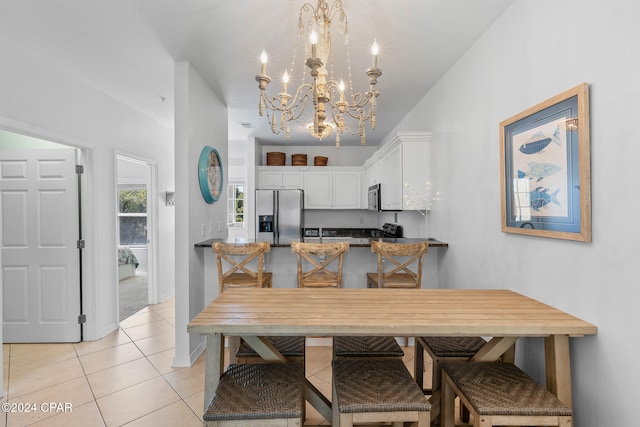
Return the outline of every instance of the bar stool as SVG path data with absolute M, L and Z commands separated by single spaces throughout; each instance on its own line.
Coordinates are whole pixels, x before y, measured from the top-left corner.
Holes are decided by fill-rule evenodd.
M 428 250 L 429 246 L 428 242 L 422 242 L 410 244 L 403 244 L 379 241 L 371 242 L 371 248 L 372 252 L 377 254 L 377 271 L 373 272 L 367 273 L 367 286 L 374 288 L 421 288 L 423 265 L 423 259 Z M 384 264 L 388 264 L 391 266 L 385 269 Z M 408 345 L 408 336 L 404 344 Z
M 423 242 L 407 244 L 394 243 L 379 241 L 371 241 L 371 251 L 377 254 L 377 271 L 367 273 L 367 286 L 371 288 L 420 288 L 421 284 L 423 265 L 423 257 L 427 252 L 429 247 L 428 242 Z M 384 264 L 388 263 L 391 267 L 385 269 Z M 411 268 L 414 263 L 417 263 L 417 267 Z
M 342 285 L 342 272 L 344 255 L 349 251 L 349 243 L 345 242 L 326 243 L 291 242 L 291 252 L 297 255 L 298 271 L 297 275 L 299 287 L 333 287 L 340 288 Z M 303 267 L 309 267 L 308 271 Z
M 335 287 L 340 288 L 342 284 L 343 257 L 349 250 L 349 242 L 325 243 L 291 242 L 291 251 L 298 255 L 298 287 Z M 369 352 L 379 350 L 378 357 L 397 357 L 401 358 L 404 354 L 402 350 L 392 337 L 333 337 L 334 358 L 351 357 L 366 357 Z
M 219 290 L 220 294 L 230 288 L 259 288 L 272 286 L 272 272 L 264 272 L 264 257 L 270 250 L 269 242 L 229 243 L 216 242 L 211 246 L 216 255 Z M 305 337 L 289 336 L 282 337 L 267 337 L 281 354 L 294 360 L 304 360 L 305 350 Z M 257 353 L 245 342 L 236 337 L 229 337 L 230 358 L 232 362 L 256 363 L 262 360 Z
M 270 244 L 267 242 L 243 243 L 227 243 L 217 242 L 212 244 L 213 250 L 216 254 L 219 291 L 221 293 L 229 288 L 242 288 L 253 287 L 257 288 L 266 287 L 271 287 L 272 279 L 272 273 L 268 272 L 263 272 L 264 260 L 264 254 L 270 251 Z M 257 267 L 254 268 L 249 265 L 253 260 L 257 260 Z

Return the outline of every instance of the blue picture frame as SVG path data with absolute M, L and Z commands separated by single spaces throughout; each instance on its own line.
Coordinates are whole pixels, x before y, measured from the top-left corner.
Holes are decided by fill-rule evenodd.
M 198 177 L 200 189 L 203 197 L 206 203 L 211 204 L 219 200 L 223 192 L 224 178 L 224 174 L 223 165 L 218 151 L 214 148 L 210 146 L 205 146 L 201 151 L 198 164 Z
M 590 155 L 588 100 L 588 83 L 583 83 L 500 123 L 502 227 L 503 232 L 591 242 Z

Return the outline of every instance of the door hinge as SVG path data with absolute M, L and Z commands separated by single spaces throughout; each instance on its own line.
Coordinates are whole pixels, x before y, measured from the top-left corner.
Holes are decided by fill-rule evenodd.
M 87 314 L 80 314 L 78 317 L 78 323 L 81 324 L 86 323 L 87 320 L 86 315 Z
M 77 249 L 84 249 L 85 247 L 85 240 L 83 239 L 81 239 L 77 241 Z
M 76 173 L 79 174 L 83 174 L 84 172 L 84 165 L 76 165 Z

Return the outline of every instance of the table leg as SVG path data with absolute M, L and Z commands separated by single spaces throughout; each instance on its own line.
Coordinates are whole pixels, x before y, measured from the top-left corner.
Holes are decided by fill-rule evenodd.
M 572 399 L 570 361 L 569 338 L 567 335 L 553 335 L 545 338 L 545 353 L 546 379 L 547 389 L 559 398 L 567 407 L 572 408 Z
M 229 352 L 229 364 L 234 364 L 238 362 L 238 357 L 237 359 L 236 353 L 239 348 L 241 344 L 241 340 L 240 337 L 236 336 L 227 336 L 226 338 L 228 346 Z
M 498 360 L 504 353 L 509 351 L 518 339 L 515 335 L 508 337 L 494 337 L 477 352 L 470 360 L 472 362 L 492 362 Z
M 224 343 L 222 334 L 206 334 L 205 376 L 204 399 L 204 412 L 206 412 L 216 389 L 219 383 L 224 367 Z
M 270 362 L 274 362 L 287 363 L 287 359 L 278 351 L 268 339 L 264 337 L 254 336 L 242 336 L 242 339 L 246 341 L 264 360 Z
M 330 423 L 332 423 L 333 414 L 332 411 L 332 403 L 309 381 L 305 377 L 305 385 L 304 389 L 305 395 L 305 399 Z
M 424 348 L 420 343 L 418 337 L 414 337 L 414 375 L 416 382 L 422 391 L 424 388 Z

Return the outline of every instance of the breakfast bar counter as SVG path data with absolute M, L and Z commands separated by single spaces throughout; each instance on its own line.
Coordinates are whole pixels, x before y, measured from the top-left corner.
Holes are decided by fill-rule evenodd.
M 429 244 L 429 248 L 448 248 L 448 243 L 432 238 L 427 239 L 421 238 L 377 238 L 373 239 L 369 238 L 353 238 L 347 237 L 345 238 L 324 238 L 313 240 L 314 243 L 332 242 L 345 241 L 350 243 L 350 247 L 360 247 L 371 248 L 371 240 L 393 243 L 412 243 L 421 242 L 426 240 Z M 195 243 L 193 247 L 200 248 L 211 248 L 213 243 L 217 242 L 230 243 L 245 243 L 254 242 L 257 240 L 247 239 L 209 239 Z M 291 244 L 287 242 L 285 243 L 271 244 L 271 248 L 290 248 Z M 303 239 L 303 241 L 311 241 L 310 239 Z
M 377 256 L 371 252 L 371 239 L 358 239 L 353 243 L 347 238 L 339 238 L 327 239 L 321 239 L 326 242 L 345 241 L 350 242 L 350 249 L 344 259 L 343 279 L 342 288 L 366 288 L 366 273 L 377 271 Z M 265 255 L 265 269 L 273 273 L 273 288 L 297 288 L 297 256 L 291 252 L 290 242 L 289 243 L 272 244 L 270 252 Z M 424 259 L 422 282 L 422 288 L 438 288 L 438 260 L 444 250 L 449 247 L 447 243 L 435 239 L 413 238 L 374 238 L 385 242 L 402 243 L 429 242 L 429 250 Z M 211 246 L 214 242 L 235 243 L 248 243 L 256 240 L 222 239 L 209 239 L 204 241 L 196 243 L 194 247 L 203 251 L 204 263 L 204 288 L 205 303 L 211 302 L 218 294 L 218 286 L 216 258 Z

